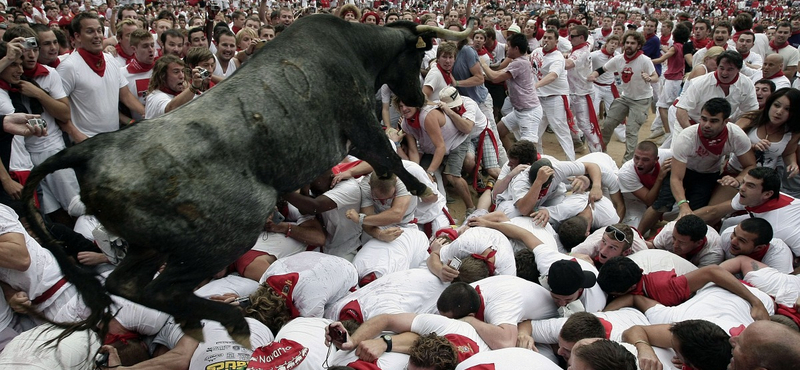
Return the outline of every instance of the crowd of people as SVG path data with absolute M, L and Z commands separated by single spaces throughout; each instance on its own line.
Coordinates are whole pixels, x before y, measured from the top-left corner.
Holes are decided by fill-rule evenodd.
M 27 369 L 81 368 L 180 369 L 617 369 L 794 369 L 800 361 L 800 180 L 798 164 L 800 133 L 800 15 L 787 15 L 792 2 L 760 1 L 628 2 L 446 1 L 424 2 L 318 2 L 228 1 L 147 3 L 86 0 L 82 3 L 36 0 L 10 5 L 0 1 L 0 159 L 0 287 L 0 366 Z M 198 296 L 241 307 L 251 333 L 249 343 L 236 343 L 221 324 L 210 320 L 186 334 L 171 316 L 117 296 L 105 339 L 90 330 L 77 331 L 52 344 L 65 330 L 50 324 L 83 321 L 88 310 L 75 286 L 65 279 L 52 254 L 27 231 L 19 197 L 31 169 L 59 151 L 95 136 L 167 114 L 220 84 L 259 52 L 281 52 L 267 45 L 300 18 L 324 13 L 367 27 L 390 27 L 398 20 L 459 31 L 472 26 L 471 37 L 458 41 L 437 40 L 421 59 L 420 79 L 426 104 L 416 107 L 397 98 L 386 84 L 376 92 L 375 115 L 408 171 L 433 191 L 427 196 L 413 196 L 400 179 L 375 175 L 369 163 L 350 156 L 300 190 L 282 196 L 252 248 L 223 271 L 209 271 L 209 280 L 195 291 Z M 105 279 L 127 254 L 127 244 L 86 211 L 74 170 L 60 170 L 44 179 L 35 199 L 49 230 L 74 260 Z M 447 205 L 458 198 L 466 205 L 464 217 L 454 217 Z M 558 141 L 555 151 L 543 144 L 549 130 Z M 624 145 L 624 155 L 609 155 L 611 146 Z

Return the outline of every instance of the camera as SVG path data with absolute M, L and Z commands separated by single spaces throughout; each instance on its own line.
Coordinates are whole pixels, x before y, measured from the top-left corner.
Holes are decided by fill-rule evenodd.
M 30 126 L 35 127 L 37 126 L 43 129 L 47 129 L 47 123 L 44 119 L 38 118 L 32 118 L 34 119 L 30 119 L 27 121 Z
M 202 79 L 208 79 L 211 75 L 211 73 L 207 70 L 203 68 L 199 67 L 198 66 L 198 71 Z
M 107 353 L 98 353 L 95 358 L 95 364 L 98 368 L 107 367 L 108 367 L 108 362 L 109 354 Z
M 247 308 L 250 304 L 250 297 L 248 296 L 244 297 L 240 297 L 235 299 L 234 302 L 237 302 L 238 304 L 242 309 Z
M 343 343 L 347 342 L 347 333 L 341 328 L 337 326 L 333 326 L 333 324 L 332 324 L 328 326 L 329 330 L 329 334 L 333 342 Z
M 462 261 L 457 257 L 453 257 L 449 263 L 448 265 L 456 270 L 458 270 L 460 267 L 462 263 Z
M 35 37 L 27 37 L 29 38 L 25 38 L 23 43 L 22 44 L 23 48 L 27 49 L 31 49 L 39 47 L 37 41 Z

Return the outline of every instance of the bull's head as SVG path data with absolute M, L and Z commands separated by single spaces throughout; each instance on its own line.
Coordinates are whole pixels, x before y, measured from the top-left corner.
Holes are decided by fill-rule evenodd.
M 465 39 L 472 31 L 473 21 L 464 31 L 458 32 L 426 25 L 416 25 L 406 22 L 397 22 L 387 25 L 391 27 L 403 27 L 411 31 L 406 34 L 405 49 L 394 62 L 390 70 L 384 72 L 384 81 L 398 98 L 409 106 L 422 106 L 425 102 L 419 77 L 419 72 L 424 52 L 431 49 L 433 37 L 457 41 Z

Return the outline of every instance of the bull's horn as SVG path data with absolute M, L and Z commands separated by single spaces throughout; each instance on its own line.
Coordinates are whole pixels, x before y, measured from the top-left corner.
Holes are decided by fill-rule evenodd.
M 430 32 L 435 32 L 437 36 L 442 39 L 446 39 L 458 41 L 467 38 L 471 34 L 474 24 L 474 19 L 470 19 L 468 26 L 464 31 L 458 32 L 438 27 L 431 26 L 425 25 L 420 25 L 416 26 L 417 33 Z

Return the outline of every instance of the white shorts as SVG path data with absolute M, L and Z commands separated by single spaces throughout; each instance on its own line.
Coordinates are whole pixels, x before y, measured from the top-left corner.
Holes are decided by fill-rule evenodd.
M 681 89 L 682 80 L 665 80 L 661 94 L 659 95 L 659 99 L 657 103 L 657 107 L 662 108 L 668 108 L 674 103 L 675 99 L 679 96 Z
M 775 269 L 770 267 L 766 267 L 758 270 L 752 271 L 745 275 L 744 280 L 759 289 L 773 297 L 777 303 L 786 305 L 792 307 L 800 296 L 800 276 L 782 273 Z
M 508 129 L 514 133 L 515 137 L 519 140 L 528 140 L 538 144 L 539 138 L 537 130 L 542 118 L 543 111 L 541 105 L 535 108 L 524 110 L 513 109 L 508 115 L 504 116 L 501 120 Z

